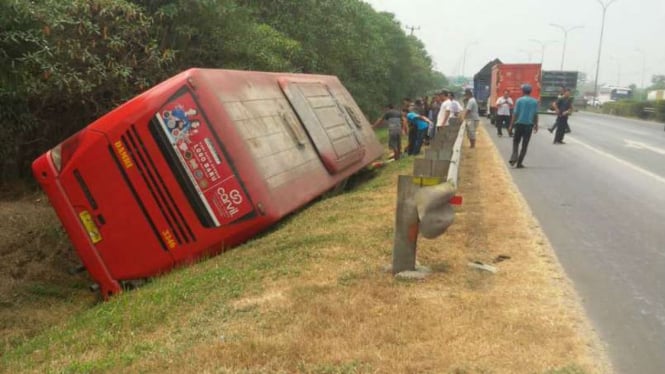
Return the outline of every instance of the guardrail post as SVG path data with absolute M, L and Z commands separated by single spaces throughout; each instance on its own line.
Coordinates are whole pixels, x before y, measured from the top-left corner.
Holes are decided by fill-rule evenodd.
M 457 177 L 465 128 L 460 124 L 454 127 L 446 128 L 441 131 L 435 146 L 439 148 L 427 153 L 425 159 L 415 159 L 414 164 L 414 176 L 399 175 L 398 182 L 392 271 L 395 275 L 403 271 L 416 271 L 416 256 L 418 235 L 421 230 L 424 237 L 432 239 L 442 234 L 452 222 L 455 214 L 450 204 L 461 204 L 461 198 L 454 196 L 457 185 Z M 448 155 L 443 154 L 443 148 L 447 148 Z M 445 184 L 441 182 L 450 182 Z
M 396 213 L 392 271 L 395 274 L 405 271 L 411 271 L 415 270 L 416 258 L 416 248 L 418 233 L 418 215 L 416 207 L 415 196 L 419 186 L 413 183 L 413 177 L 401 175 L 398 180 L 398 193 Z
M 416 269 L 416 247 L 418 240 L 419 223 L 418 212 L 416 201 L 416 194 L 421 187 L 428 186 L 432 186 L 441 183 L 441 178 L 419 178 L 408 175 L 400 175 L 397 184 L 397 208 L 395 214 L 395 239 L 393 245 L 393 275 L 405 271 L 412 271 Z
M 414 176 L 435 177 L 439 177 L 443 178 L 447 177 L 450 161 L 446 160 L 430 159 L 424 158 L 426 159 L 414 159 L 414 169 L 413 174 Z

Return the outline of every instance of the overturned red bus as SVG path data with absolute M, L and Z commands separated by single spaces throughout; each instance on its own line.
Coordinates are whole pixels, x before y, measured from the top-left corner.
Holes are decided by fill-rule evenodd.
M 86 269 L 98 285 L 104 299 L 121 290 L 121 281 L 145 278 L 167 271 L 176 265 L 206 255 L 218 253 L 250 238 L 290 213 L 324 193 L 381 156 L 382 150 L 369 124 L 353 99 L 337 78 L 332 76 L 204 69 L 190 69 L 158 85 L 108 113 L 33 162 L 33 173 L 48 196 Z

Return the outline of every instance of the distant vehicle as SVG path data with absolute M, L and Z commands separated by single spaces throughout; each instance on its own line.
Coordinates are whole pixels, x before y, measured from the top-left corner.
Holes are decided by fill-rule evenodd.
M 596 107 L 600 106 L 599 100 L 598 99 L 594 97 L 591 97 L 587 99 L 586 102 L 588 106 Z
M 552 103 L 556 101 L 561 91 L 561 87 L 565 87 L 571 90 L 571 94 L 575 97 L 578 75 L 578 71 L 542 71 L 541 80 L 541 90 L 539 112 L 553 112 L 551 109 Z M 579 104 L 581 103 L 577 99 L 573 106 L 577 106 L 575 103 Z
M 587 105 L 587 99 L 583 96 L 575 96 L 573 100 L 573 106 L 575 111 L 577 111 L 581 109 L 586 109 Z
M 540 82 L 541 74 L 541 64 L 495 64 L 492 68 L 492 73 L 489 102 L 490 108 L 490 118 L 492 123 L 495 123 L 496 111 L 496 102 L 499 97 L 503 95 L 504 91 L 508 90 L 510 96 L 514 102 L 522 95 L 521 88 L 522 84 L 527 83 L 532 86 L 532 91 L 531 96 L 537 100 L 540 100 L 541 86 Z
M 335 76 L 206 69 L 190 69 L 163 82 L 106 114 L 34 161 L 33 174 L 46 193 L 70 238 L 79 257 L 104 298 L 121 291 L 123 282 L 151 277 L 201 257 L 218 253 L 249 239 L 294 211 L 338 185 L 382 155 L 383 150 L 367 120 L 349 93 Z
M 662 90 L 653 90 L 648 92 L 647 95 L 647 101 L 661 101 L 665 100 L 665 90 L 661 89 Z
M 479 114 L 484 116 L 489 113 L 489 104 L 488 100 L 490 96 L 491 79 L 493 66 L 497 64 L 501 64 L 501 62 L 498 58 L 489 62 L 477 73 L 473 76 L 473 92 L 479 108 Z
M 598 97 L 597 98 L 597 106 L 601 106 L 606 103 L 611 102 L 624 100 L 628 100 L 632 99 L 633 95 L 632 89 L 627 87 L 621 87 L 612 86 L 608 87 L 604 87 L 600 88 Z

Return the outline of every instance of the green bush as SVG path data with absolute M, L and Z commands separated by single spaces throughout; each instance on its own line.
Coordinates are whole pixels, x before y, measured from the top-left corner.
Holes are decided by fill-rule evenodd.
M 605 103 L 602 107 L 602 112 L 607 114 L 651 120 L 655 120 L 661 122 L 665 122 L 665 101 L 654 102 L 638 101 L 620 101 L 616 102 Z M 654 112 L 646 111 L 647 108 L 654 109 Z

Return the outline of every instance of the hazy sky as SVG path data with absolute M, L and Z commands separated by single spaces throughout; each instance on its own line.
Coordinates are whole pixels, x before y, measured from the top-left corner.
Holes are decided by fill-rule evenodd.
M 436 69 L 449 76 L 474 74 L 486 63 L 496 57 L 508 63 L 541 62 L 542 45 L 529 40 L 556 41 L 545 48 L 543 70 L 558 70 L 561 65 L 564 31 L 549 24 L 558 24 L 567 29 L 577 26 L 584 26 L 568 32 L 564 64 L 564 70 L 576 70 L 586 72 L 592 81 L 595 76 L 603 7 L 596 0 L 372 0 L 365 0 L 377 10 L 393 13 L 403 26 L 420 27 L 413 32 L 425 45 L 435 64 Z M 665 0 L 616 0 L 607 10 L 603 40 L 599 82 L 626 86 L 633 82 L 641 87 L 643 66 L 643 54 L 645 58 L 644 81 L 648 86 L 652 74 L 665 74 Z M 468 51 L 464 60 L 464 48 Z

